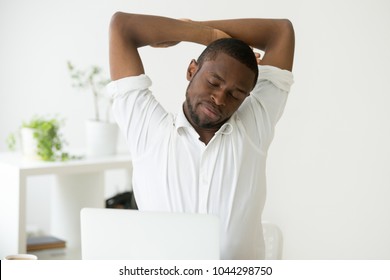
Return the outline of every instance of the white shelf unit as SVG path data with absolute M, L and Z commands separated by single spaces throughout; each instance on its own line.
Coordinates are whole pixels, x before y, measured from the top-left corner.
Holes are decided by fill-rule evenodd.
M 79 252 L 81 247 L 80 234 L 80 210 L 85 207 L 105 207 L 104 193 L 105 181 L 105 171 L 117 169 L 125 169 L 132 172 L 131 157 L 127 154 L 120 154 L 112 156 L 93 158 L 87 158 L 62 162 L 29 161 L 24 159 L 19 153 L 0 153 L 0 259 L 9 254 L 26 253 L 26 189 L 28 185 L 27 180 L 28 176 L 49 175 L 54 175 L 56 182 L 52 190 L 51 230 L 50 234 L 66 240 L 69 251 L 74 252 Z

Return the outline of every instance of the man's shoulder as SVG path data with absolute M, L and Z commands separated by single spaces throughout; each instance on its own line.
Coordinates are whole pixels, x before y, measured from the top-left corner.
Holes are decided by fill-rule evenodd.
M 152 82 L 150 78 L 146 75 L 144 74 L 140 74 L 142 75 L 134 76 L 130 76 L 126 77 L 113 81 L 112 81 L 106 86 L 107 92 L 108 95 L 114 98 L 118 96 L 118 95 L 122 95 L 128 92 L 136 90 L 140 90 L 149 88 L 152 84 Z
M 259 83 L 266 81 L 270 82 L 275 86 L 284 91 L 289 92 L 292 85 L 293 85 L 294 81 L 294 77 L 292 72 L 287 70 L 281 69 L 277 67 L 269 65 L 260 65 L 259 68 L 259 76 L 257 84 L 255 88 L 255 90 Z

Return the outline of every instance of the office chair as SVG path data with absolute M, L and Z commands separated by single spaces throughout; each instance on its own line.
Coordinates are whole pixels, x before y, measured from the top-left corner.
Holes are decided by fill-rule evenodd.
M 282 259 L 283 244 L 283 240 L 282 233 L 279 227 L 276 225 L 272 223 L 265 221 L 262 222 L 265 245 L 265 259 L 268 260 L 278 260 Z

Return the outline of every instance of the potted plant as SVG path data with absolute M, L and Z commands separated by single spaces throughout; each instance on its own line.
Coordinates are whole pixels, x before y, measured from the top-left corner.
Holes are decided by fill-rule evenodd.
M 27 159 L 33 160 L 56 161 L 64 161 L 73 158 L 68 153 L 63 151 L 66 142 L 62 133 L 61 132 L 61 127 L 64 123 L 64 121 L 54 117 L 52 118 L 47 118 L 39 116 L 35 116 L 28 122 L 23 122 L 19 131 L 23 156 Z M 12 150 L 16 149 L 17 138 L 16 133 L 13 133 L 8 136 L 7 143 L 8 141 L 8 147 Z
M 115 154 L 116 150 L 118 134 L 118 128 L 116 123 L 110 121 L 110 112 L 112 100 L 105 97 L 103 93 L 105 86 L 111 81 L 103 76 L 101 68 L 95 65 L 90 66 L 84 70 L 77 69 L 69 60 L 67 64 L 68 69 L 72 82 L 73 87 L 85 90 L 89 90 L 93 96 L 94 118 L 86 121 L 86 152 L 87 156 L 102 156 Z M 100 110 L 102 104 L 105 105 L 105 116 L 103 117 Z

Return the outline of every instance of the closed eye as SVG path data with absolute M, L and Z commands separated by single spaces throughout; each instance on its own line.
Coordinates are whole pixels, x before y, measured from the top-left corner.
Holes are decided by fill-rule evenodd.
M 212 87 L 219 87 L 219 84 L 218 84 L 208 81 L 208 84 Z
M 237 97 L 237 94 L 232 92 L 233 91 L 229 91 L 228 93 L 230 97 L 231 96 L 233 99 L 238 100 L 240 99 L 238 95 Z

